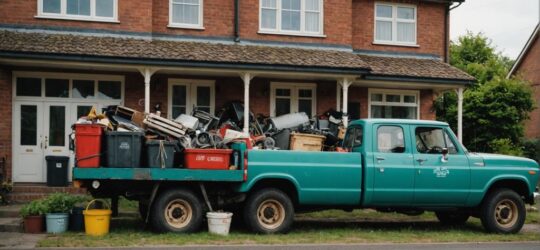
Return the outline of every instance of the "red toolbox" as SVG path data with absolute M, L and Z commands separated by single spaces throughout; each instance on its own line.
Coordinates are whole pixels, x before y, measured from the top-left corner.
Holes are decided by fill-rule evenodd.
M 233 151 L 232 149 L 185 149 L 184 154 L 185 159 L 184 164 L 186 168 L 191 169 L 207 169 L 224 170 L 228 170 L 230 166 L 230 161 L 231 155 Z
M 75 124 L 75 158 L 77 167 L 86 168 L 94 168 L 100 166 L 100 159 L 102 140 L 103 133 L 103 129 L 101 125 L 93 124 Z

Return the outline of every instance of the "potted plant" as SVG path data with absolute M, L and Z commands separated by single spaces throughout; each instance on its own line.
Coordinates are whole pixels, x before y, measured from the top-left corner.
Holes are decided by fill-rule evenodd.
M 45 199 L 47 206 L 46 223 L 47 233 L 62 233 L 66 231 L 69 223 L 69 212 L 74 206 L 81 198 L 76 196 L 71 195 L 66 193 L 53 193 Z
M 44 215 L 47 211 L 47 206 L 43 200 L 35 200 L 31 202 L 24 205 L 20 210 L 20 214 L 23 218 L 23 222 L 24 228 L 25 233 L 42 233 L 44 228 Z

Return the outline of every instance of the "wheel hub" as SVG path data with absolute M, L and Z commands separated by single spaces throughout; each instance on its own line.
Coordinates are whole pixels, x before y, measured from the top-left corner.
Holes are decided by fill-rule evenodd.
M 518 217 L 518 212 L 517 205 L 512 200 L 506 199 L 497 203 L 495 211 L 495 218 L 499 226 L 507 228 L 514 226 L 516 224 Z
M 193 212 L 191 205 L 186 201 L 182 199 L 176 199 L 169 202 L 164 212 L 165 218 L 169 225 L 175 228 L 182 228 L 186 226 L 190 223 L 193 216 L 192 212 Z
M 285 219 L 285 210 L 283 205 L 279 202 L 273 199 L 269 199 L 262 202 L 259 206 L 257 210 L 257 218 L 261 226 L 267 229 L 273 229 L 277 228 L 282 225 Z

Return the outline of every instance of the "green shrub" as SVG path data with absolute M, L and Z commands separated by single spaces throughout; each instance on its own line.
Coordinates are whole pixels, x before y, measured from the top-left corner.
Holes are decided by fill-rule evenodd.
M 40 199 L 41 200 L 35 200 L 31 202 L 26 204 L 21 208 L 20 213 L 20 214 L 23 218 L 29 216 L 37 216 L 42 215 L 48 212 L 48 208 L 46 203 L 44 200 Z
M 517 145 L 513 144 L 511 140 L 507 138 L 504 138 L 500 139 L 495 139 L 490 142 L 489 145 L 492 149 L 494 153 L 517 156 L 523 156 L 524 154 L 522 147 Z
M 535 160 L 540 163 L 540 139 L 524 139 L 522 142 L 524 154 L 524 156 Z
M 44 202 L 46 203 L 47 207 L 47 213 L 66 213 L 70 211 L 77 203 L 82 202 L 86 200 L 85 197 L 81 196 L 72 195 L 67 193 L 55 193 L 50 195 L 46 198 Z

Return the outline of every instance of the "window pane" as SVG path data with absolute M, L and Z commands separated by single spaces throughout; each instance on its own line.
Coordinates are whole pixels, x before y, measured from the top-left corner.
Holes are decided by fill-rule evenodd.
M 392 39 L 392 22 L 386 21 L 376 21 L 376 40 L 387 41 L 391 41 Z
M 312 117 L 312 100 L 299 100 L 298 103 L 298 111 L 300 112 L 304 112 L 309 116 L 307 117 Z
M 114 0 L 95 0 L 96 2 L 96 16 L 105 17 L 114 17 Z
M 389 102 L 400 102 L 400 97 L 402 96 L 398 95 L 394 95 L 388 94 L 386 96 L 386 101 Z
M 404 135 L 402 127 L 392 126 L 382 126 L 377 129 L 378 147 L 378 151 L 386 153 L 401 153 L 405 152 Z
M 305 30 L 308 32 L 319 32 L 319 13 L 315 12 L 306 12 L 305 15 Z
M 397 15 L 399 19 L 407 19 L 414 20 L 414 8 L 400 7 L 398 7 L 397 11 Z
M 31 96 L 40 97 L 41 95 L 41 79 L 39 78 L 17 78 L 16 95 L 19 96 Z
M 208 107 L 210 106 L 210 102 L 211 94 L 210 87 L 197 87 L 197 106 L 203 106 Z
M 277 22 L 276 19 L 276 10 L 264 9 L 262 9 L 261 18 L 261 26 L 262 28 L 271 29 L 276 29 Z
M 98 98 L 103 99 L 121 99 L 121 82 L 115 81 L 99 81 L 98 86 Z
M 416 103 L 416 97 L 414 96 L 407 95 L 405 96 L 404 97 L 404 102 L 407 103 Z
M 450 138 L 450 136 L 445 132 L 446 147 L 447 147 L 449 154 L 457 154 L 457 148 L 453 142 Z
M 173 105 L 185 106 L 187 105 L 186 86 L 178 85 L 174 86 L 173 87 L 173 94 L 172 99 Z
M 72 97 L 75 98 L 93 98 L 94 96 L 94 81 L 90 80 L 73 80 Z
M 197 5 L 189 4 L 173 4 L 173 23 L 191 24 L 195 25 L 199 24 L 199 9 L 198 0 L 196 4 Z
M 300 11 L 301 5 L 301 0 L 282 0 L 282 9 L 292 10 L 296 10 Z
M 21 113 L 20 140 L 20 144 L 29 146 L 32 145 L 37 145 L 37 106 L 33 105 L 21 105 Z
M 92 108 L 92 106 L 77 106 L 77 119 L 81 117 L 86 116 L 88 115 Z
M 61 12 L 61 0 L 43 0 L 43 12 L 46 13 L 53 13 L 60 14 Z
M 85 15 L 89 16 L 90 14 L 90 0 L 67 0 L 67 9 L 66 7 L 67 14 L 76 15 Z
M 69 80 L 63 79 L 46 79 L 45 82 L 45 96 L 48 97 L 54 97 L 65 98 L 69 97 Z
M 398 22 L 397 25 L 397 41 L 402 42 L 414 42 L 416 37 L 415 30 L 415 24 L 413 23 L 404 23 Z
M 186 114 L 186 108 L 184 107 L 177 106 L 173 106 L 172 109 L 172 117 L 175 119 L 182 114 Z
M 371 94 L 371 101 L 382 102 L 383 98 L 383 95 L 381 94 Z
M 288 114 L 291 112 L 290 109 L 290 99 L 282 98 L 276 98 L 276 116 L 285 115 L 283 114 Z
M 290 89 L 276 89 L 276 96 L 290 96 Z
M 417 150 L 419 153 L 436 154 L 442 154 L 442 149 L 446 147 L 443 130 L 440 128 L 436 128 L 420 127 L 415 130 L 416 144 Z
M 381 5 L 377 5 L 376 8 L 376 15 L 377 17 L 392 18 L 392 6 Z
M 417 119 L 417 108 L 415 107 L 406 107 L 392 106 L 388 106 L 372 105 L 371 108 L 371 118 L 383 118 L 406 119 Z
M 310 89 L 300 89 L 299 92 L 299 97 L 307 98 L 312 97 L 312 90 Z
M 285 30 L 300 31 L 300 11 L 293 11 L 283 10 L 282 13 L 282 29 Z
M 276 8 L 277 6 L 277 0 L 263 0 L 262 3 L 262 7 L 265 8 Z
M 49 146 L 65 146 L 65 106 L 50 106 L 49 121 Z
M 308 11 L 319 11 L 319 0 L 305 0 L 305 10 Z

